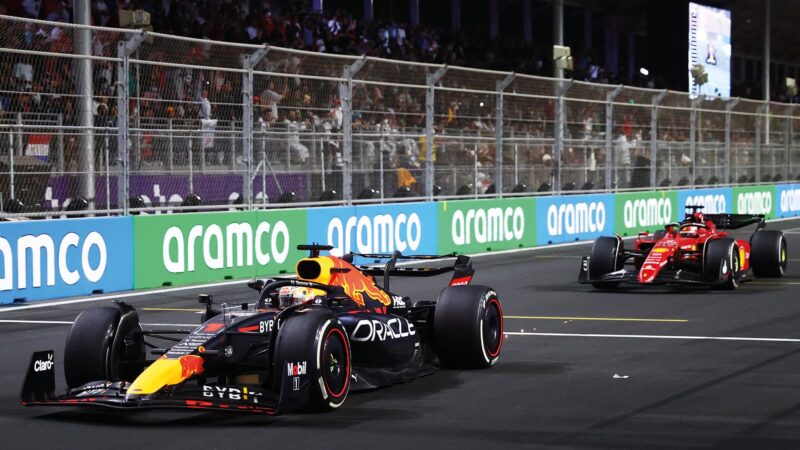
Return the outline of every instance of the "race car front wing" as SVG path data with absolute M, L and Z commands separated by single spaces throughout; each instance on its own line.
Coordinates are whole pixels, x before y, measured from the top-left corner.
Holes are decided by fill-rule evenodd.
M 281 387 L 279 395 L 258 385 L 214 385 L 186 383 L 168 387 L 154 394 L 146 396 L 134 396 L 127 393 L 130 383 L 122 381 L 115 382 L 101 381 L 91 382 L 70 390 L 60 396 L 55 393 L 55 371 L 54 350 L 34 352 L 24 381 L 21 396 L 21 403 L 25 406 L 98 406 L 130 410 L 161 408 L 250 412 L 274 415 L 291 408 L 292 401 L 290 393 L 300 390 L 297 381 L 283 372 L 281 380 Z
M 702 275 L 696 272 L 688 270 L 668 268 L 663 268 L 651 282 L 643 283 L 639 281 L 638 272 L 634 269 L 622 269 L 596 277 L 591 277 L 588 270 L 589 266 L 590 257 L 586 256 L 582 258 L 578 281 L 580 284 L 591 284 L 595 285 L 625 283 L 640 285 L 679 285 L 712 286 L 717 285 L 724 282 L 724 279 L 713 281 L 705 280 Z M 749 281 L 750 278 L 746 271 L 739 271 L 738 276 L 738 282 Z

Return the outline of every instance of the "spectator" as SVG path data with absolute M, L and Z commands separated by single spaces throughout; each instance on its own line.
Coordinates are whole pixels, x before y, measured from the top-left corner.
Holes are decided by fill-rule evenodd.
M 211 119 L 211 104 L 208 98 L 208 90 L 204 88 L 201 91 L 199 102 L 200 107 L 199 112 L 197 117 L 200 119 Z
M 268 108 L 272 116 L 276 118 L 279 116 L 278 111 L 278 104 L 285 96 L 285 91 L 281 93 L 277 92 L 275 81 L 270 80 L 267 88 L 261 93 L 260 97 L 261 105 Z
M 630 146 L 627 138 L 624 132 L 624 127 L 620 127 L 614 145 L 614 162 L 616 178 L 616 184 L 618 188 L 629 187 L 631 163 Z
M 298 112 L 293 110 L 289 112 L 289 115 L 285 122 L 287 129 L 288 135 L 287 139 L 288 143 L 288 152 L 303 164 L 309 157 L 309 150 L 307 146 L 303 145 L 300 141 L 300 132 L 307 129 L 305 122 L 298 122 Z

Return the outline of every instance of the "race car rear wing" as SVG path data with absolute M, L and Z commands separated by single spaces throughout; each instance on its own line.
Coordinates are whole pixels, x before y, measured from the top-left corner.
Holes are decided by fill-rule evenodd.
M 739 229 L 750 225 L 757 224 L 758 228 L 762 228 L 766 225 L 765 220 L 765 216 L 761 214 L 754 215 L 748 214 L 705 214 L 704 216 L 706 220 L 711 220 L 718 229 L 726 229 L 730 230 L 735 229 Z
M 368 275 L 384 275 L 384 290 L 389 291 L 389 280 L 391 276 L 416 277 L 428 277 L 454 272 L 453 278 L 451 279 L 450 286 L 469 284 L 474 273 L 469 256 L 452 254 L 442 255 L 404 255 L 398 251 L 391 254 L 377 254 L 351 253 L 345 256 L 345 260 L 352 260 L 353 256 L 372 259 L 388 259 L 384 266 L 357 266 L 361 272 Z M 454 266 L 434 267 L 396 267 L 398 260 L 440 260 L 450 258 L 455 258 Z

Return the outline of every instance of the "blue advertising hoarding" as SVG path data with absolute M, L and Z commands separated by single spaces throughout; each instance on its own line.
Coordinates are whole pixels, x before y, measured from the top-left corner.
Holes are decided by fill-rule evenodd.
M 732 190 L 729 188 L 719 187 L 721 188 L 695 189 L 677 190 L 678 200 L 678 208 L 676 220 L 682 220 L 684 211 L 686 205 L 700 205 L 704 206 L 703 212 L 709 214 L 732 213 L 733 209 Z
M 569 242 L 581 240 L 590 240 L 602 235 L 609 235 L 614 232 L 615 216 L 614 194 L 597 194 L 595 195 L 556 196 L 537 198 L 536 231 L 536 245 L 544 245 L 562 242 Z
M 404 254 L 435 254 L 437 250 L 437 211 L 436 204 L 432 202 L 412 203 L 321 208 L 308 208 L 307 213 L 307 239 L 311 242 L 333 245 L 332 255 L 341 256 L 349 252 L 368 253 L 390 253 L 397 250 Z
M 133 289 L 133 250 L 132 221 L 130 217 L 82 219 L 67 219 L 48 221 L 9 222 L 0 224 L 0 304 L 22 299 L 27 300 L 37 300 L 90 294 L 101 291 L 105 292 Z
M 792 217 L 800 215 L 800 184 L 777 184 L 775 188 L 777 207 L 775 212 L 776 216 L 781 218 L 788 217 Z

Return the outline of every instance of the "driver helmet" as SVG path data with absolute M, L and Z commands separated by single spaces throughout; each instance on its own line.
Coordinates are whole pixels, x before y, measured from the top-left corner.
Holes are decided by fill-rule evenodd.
M 279 293 L 279 307 L 282 308 L 306 302 L 315 298 L 315 294 L 313 290 L 305 287 L 291 286 L 285 286 L 280 288 Z
M 692 235 L 697 233 L 698 232 L 698 228 L 699 227 L 695 226 L 688 225 L 681 228 L 681 234 L 686 235 Z

